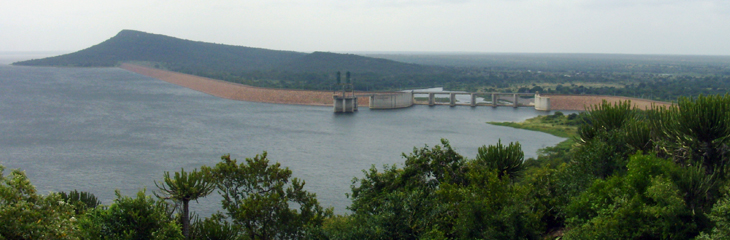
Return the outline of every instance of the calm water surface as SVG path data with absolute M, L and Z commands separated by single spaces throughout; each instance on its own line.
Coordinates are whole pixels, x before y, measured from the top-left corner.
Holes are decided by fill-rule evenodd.
M 331 108 L 245 102 L 222 99 L 116 68 L 55 68 L 0 66 L 0 163 L 10 169 L 17 168 L 23 169 L 40 192 L 80 190 L 95 193 L 106 205 L 112 202 L 115 188 L 128 196 L 141 189 L 156 190 L 153 180 L 161 180 L 164 171 L 190 170 L 219 162 L 221 155 L 230 153 L 232 157 L 240 160 L 267 151 L 270 159 L 290 168 L 295 176 L 306 181 L 306 189 L 315 192 L 323 205 L 335 207 L 336 212 L 344 213 L 350 202 L 346 197 L 353 177 L 363 177 L 362 171 L 374 165 L 381 169 L 384 164 L 402 164 L 401 152 L 412 152 L 413 147 L 438 144 L 441 138 L 447 138 L 459 152 L 468 157 L 475 157 L 478 146 L 494 144 L 500 139 L 504 142 L 520 141 L 527 157 L 535 156 L 539 148 L 556 144 L 563 139 L 546 134 L 490 125 L 486 121 L 520 121 L 542 113 L 529 108 L 416 106 L 407 109 L 371 111 L 365 107 L 355 114 L 333 114 Z M 219 208 L 220 196 L 211 196 L 190 207 L 206 216 Z

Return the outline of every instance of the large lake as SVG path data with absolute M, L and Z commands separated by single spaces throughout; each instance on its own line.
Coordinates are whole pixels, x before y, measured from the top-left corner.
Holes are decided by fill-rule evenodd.
M 295 176 L 306 181 L 306 190 L 316 193 L 323 206 L 334 206 L 337 213 L 344 213 L 350 202 L 345 194 L 350 192 L 351 180 L 373 165 L 381 169 L 384 164 L 403 164 L 402 152 L 412 152 L 414 147 L 433 146 L 446 137 L 462 155 L 473 158 L 481 145 L 495 144 L 500 138 L 504 143 L 520 141 L 527 157 L 534 157 L 539 148 L 556 144 L 563 139 L 541 133 L 489 125 L 486 121 L 520 121 L 543 113 L 530 108 L 419 106 L 405 109 L 372 111 L 363 107 L 355 114 L 333 114 L 331 108 L 245 102 L 222 99 L 116 68 L 43 68 L 0 65 L 0 163 L 9 169 L 18 168 L 23 169 L 40 192 L 80 190 L 93 193 L 106 204 L 112 203 L 115 188 L 128 196 L 141 189 L 156 190 L 153 180 L 161 180 L 164 171 L 190 170 L 219 162 L 221 155 L 230 153 L 232 157 L 240 160 L 267 151 L 270 159 L 290 168 Z M 208 215 L 219 208 L 220 197 L 213 196 L 191 205 L 192 210 Z

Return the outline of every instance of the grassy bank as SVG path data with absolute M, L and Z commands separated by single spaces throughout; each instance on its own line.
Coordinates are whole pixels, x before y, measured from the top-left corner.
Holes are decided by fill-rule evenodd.
M 582 118 L 581 115 L 575 113 L 566 115 L 558 111 L 551 115 L 538 116 L 521 122 L 486 122 L 489 124 L 503 126 L 547 133 L 559 137 L 566 138 L 568 139 L 558 144 L 556 147 L 568 147 L 574 143 L 573 138 L 577 136 L 577 130 Z

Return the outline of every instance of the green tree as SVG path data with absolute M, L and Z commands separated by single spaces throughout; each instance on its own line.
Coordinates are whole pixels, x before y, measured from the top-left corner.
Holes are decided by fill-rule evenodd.
M 575 168 L 575 172 L 590 175 L 585 177 L 593 177 L 603 179 L 617 173 L 622 173 L 626 171 L 627 157 L 639 151 L 653 150 L 651 135 L 651 125 L 644 122 L 648 118 L 642 112 L 631 105 L 631 101 L 621 101 L 611 104 L 604 100 L 601 104 L 590 107 L 582 125 L 578 128 L 578 146 L 574 148 L 571 167 Z
M 287 168 L 281 168 L 279 163 L 270 164 L 266 152 L 253 158 L 246 158 L 244 163 L 239 163 L 228 155 L 221 156 L 222 161 L 212 168 L 208 167 L 202 167 L 205 172 L 210 173 L 223 197 L 223 207 L 236 224 L 241 225 L 245 235 L 251 239 L 276 239 L 303 238 L 306 234 L 308 229 L 321 226 L 323 220 L 332 215 L 332 209 L 324 209 L 319 205 L 315 194 L 307 192 L 303 188 L 305 183 L 296 178 L 291 178 L 292 171 Z M 289 206 L 299 206 L 298 211 Z
M 441 232 L 451 237 L 450 226 L 454 223 L 449 218 L 448 204 L 443 204 L 436 194 L 436 191 L 442 183 L 451 182 L 461 186 L 465 181 L 464 170 L 465 158 L 459 154 L 452 148 L 447 140 L 441 139 L 442 144 L 431 147 L 415 148 L 410 155 L 403 154 L 405 165 L 401 170 L 394 165 L 385 167 L 382 172 L 377 170 L 374 166 L 368 171 L 363 171 L 366 177 L 353 180 L 351 199 L 352 203 L 349 208 L 353 213 L 352 218 L 347 221 L 351 226 L 345 229 L 352 229 L 356 234 L 350 235 L 352 239 L 367 237 L 374 239 L 416 239 L 424 237 L 430 233 Z
M 476 157 L 476 162 L 485 166 L 488 168 L 496 170 L 500 178 L 506 175 L 513 179 L 523 169 L 524 155 L 519 142 L 511 143 L 507 146 L 502 145 L 500 139 L 497 144 L 498 145 L 483 146 L 478 149 L 478 153 Z
M 672 157 L 685 166 L 700 165 L 705 166 L 707 174 L 718 173 L 722 176 L 726 175 L 728 166 L 730 137 L 730 94 L 705 96 L 701 95 L 694 99 L 683 97 L 679 98 L 678 103 L 666 109 L 657 109 L 659 117 L 655 123 L 661 131 L 660 137 L 657 141 L 661 143 L 663 153 Z
M 183 234 L 187 240 L 189 239 L 190 223 L 189 202 L 208 195 L 216 188 L 213 182 L 208 180 L 203 172 L 198 172 L 196 168 L 191 172 L 186 172 L 182 168 L 180 172 L 175 172 L 175 176 L 171 178 L 169 172 L 165 172 L 163 181 L 159 185 L 155 180 L 155 184 L 162 193 L 161 195 L 155 194 L 158 198 L 169 199 L 182 203 L 182 226 Z
M 544 224 L 540 222 L 543 212 L 531 208 L 534 204 L 527 197 L 530 190 L 527 186 L 514 183 L 510 178 L 501 176 L 498 169 L 482 165 L 472 160 L 469 164 L 469 171 L 465 174 L 470 184 L 463 186 L 447 183 L 442 185 L 438 191 L 439 201 L 446 206 L 453 206 L 453 213 L 448 215 L 453 220 L 453 228 L 443 232 L 454 234 L 448 238 L 469 239 L 537 239 L 544 228 Z
M 162 200 L 156 201 L 149 196 L 145 196 L 145 191 L 138 191 L 136 198 L 131 198 L 126 196 L 122 196 L 117 189 L 115 192 L 116 198 L 112 204 L 108 207 L 98 207 L 88 212 L 79 220 L 78 229 L 82 239 L 138 240 L 155 239 L 184 239 L 179 225 L 171 218 L 167 212 L 167 203 Z

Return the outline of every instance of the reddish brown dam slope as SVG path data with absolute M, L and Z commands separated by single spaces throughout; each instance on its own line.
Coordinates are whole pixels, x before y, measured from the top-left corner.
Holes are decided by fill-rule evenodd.
M 202 77 L 186 74 L 145 67 L 131 64 L 122 64 L 120 68 L 136 73 L 168 82 L 215 96 L 228 99 L 244 101 L 286 104 L 311 105 L 320 106 L 332 106 L 333 102 L 333 92 L 327 91 L 317 91 L 297 90 L 277 89 L 254 87 L 246 85 Z M 358 99 L 358 105 L 363 106 L 367 106 L 369 102 L 369 98 L 363 97 Z
M 673 103 L 649 100 L 645 99 L 616 96 L 605 96 L 583 95 L 551 95 L 543 94 L 542 97 L 550 97 L 550 110 L 574 110 L 583 111 L 588 109 L 586 108 L 594 105 L 601 104 L 603 100 L 605 100 L 610 103 L 615 103 L 619 101 L 623 101 L 630 100 L 632 105 L 640 109 L 648 109 L 652 107 L 652 105 L 659 107 L 664 107 L 669 106 Z

